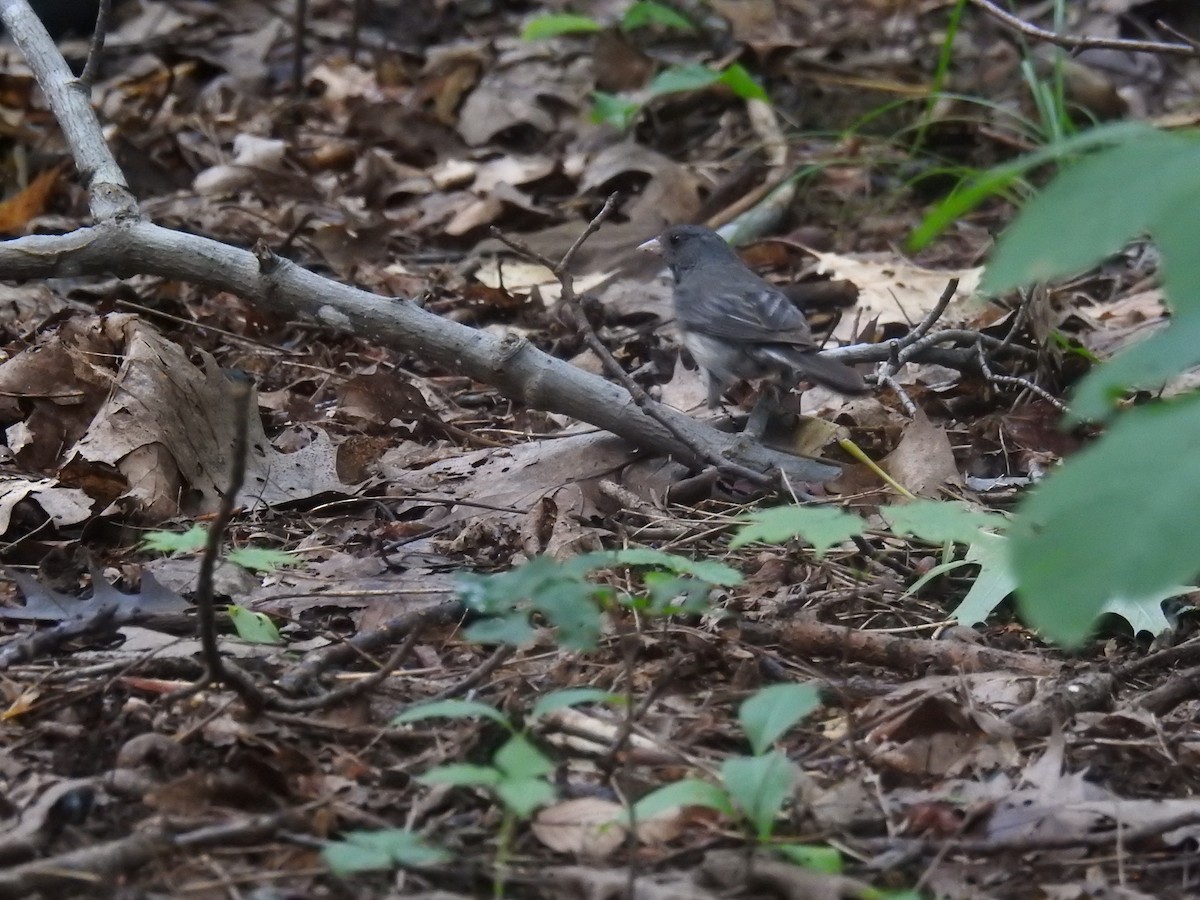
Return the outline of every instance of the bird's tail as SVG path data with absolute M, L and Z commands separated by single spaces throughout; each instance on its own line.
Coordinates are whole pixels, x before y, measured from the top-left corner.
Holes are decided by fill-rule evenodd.
M 771 345 L 766 351 L 769 356 L 794 370 L 799 378 L 803 378 L 844 394 L 862 394 L 870 389 L 860 373 L 846 364 L 823 355 L 815 349 L 784 345 Z

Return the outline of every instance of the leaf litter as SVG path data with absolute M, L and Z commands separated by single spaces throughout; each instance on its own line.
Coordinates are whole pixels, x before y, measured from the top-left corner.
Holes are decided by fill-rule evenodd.
M 1169 896 L 1178 882 L 1159 865 L 1200 823 L 1188 766 L 1194 700 L 1165 704 L 1154 690 L 1171 686 L 1170 642 L 1190 633 L 1189 617 L 1155 597 L 1117 607 L 1116 627 L 1072 658 L 1040 643 L 1003 603 L 1012 590 L 1002 527 L 974 520 L 898 527 L 904 506 L 868 467 L 846 460 L 841 479 L 813 492 L 861 519 L 814 541 L 730 548 L 728 535 L 751 509 L 745 485 L 701 478 L 565 419 L 517 406 L 487 386 L 372 342 L 280 319 L 205 288 L 141 277 L 4 288 L 0 406 L 7 443 L 0 500 L 9 587 L 4 598 L 6 693 L 1 895 L 26 882 L 30 861 L 175 830 L 123 876 L 147 894 L 182 895 L 212 883 L 212 870 L 190 846 L 221 846 L 223 879 L 310 896 L 477 896 L 490 890 L 498 818 L 482 792 L 424 787 L 415 778 L 439 763 L 485 763 L 502 741 L 495 722 L 390 723 L 417 701 L 469 693 L 518 718 L 548 691 L 585 686 L 632 693 L 635 710 L 564 711 L 537 734 L 554 755 L 559 796 L 520 835 L 509 875 L 514 896 L 620 895 L 633 865 L 647 895 L 861 896 L 867 882 L 966 897 L 1114 891 L 1135 879 L 1150 895 Z M 492 225 L 557 259 L 614 189 L 620 214 L 580 251 L 575 283 L 598 335 L 645 389 L 684 410 L 700 406 L 699 378 L 676 346 L 668 293 L 628 251 L 664 225 L 690 219 L 725 225 L 749 208 L 768 216 L 743 233 L 776 282 L 852 282 L 854 306 L 810 306 L 811 321 L 836 344 L 871 330 L 898 339 L 928 312 L 951 275 L 974 279 L 988 237 L 1012 212 L 999 203 L 914 261 L 896 252 L 927 202 L 894 164 L 890 105 L 872 129 L 855 124 L 927 81 L 939 48 L 934 12 L 861 4 L 680 3 L 695 29 L 638 29 L 520 41 L 529 16 L 496 4 L 378 3 L 369 7 L 353 62 L 348 5 L 312 2 L 301 92 L 288 84 L 291 24 L 257 4 L 122 3 L 96 96 L 144 209 L 157 221 L 244 246 L 260 241 L 307 266 L 595 366 L 559 307 L 559 284 L 490 238 Z M 920 410 L 913 418 L 887 389 L 856 401 L 810 392 L 800 409 L 835 423 L 911 493 L 999 509 L 1079 442 L 1056 431 L 1054 413 L 967 372 L 914 363 L 896 376 Z M 456 572 L 500 573 L 542 555 L 565 561 L 588 549 L 647 545 L 700 560 L 723 560 L 748 576 L 712 593 L 721 616 L 682 616 L 649 629 L 606 620 L 597 651 L 565 652 L 537 618 L 531 641 L 505 657 L 463 639 Z M 610 823 L 626 803 L 665 783 L 712 774 L 744 743 L 735 714 L 746 693 L 773 681 L 818 682 L 825 706 L 777 743 L 800 770 L 785 816 L 788 831 L 844 848 L 845 876 L 760 859 L 751 873 L 717 849 L 736 838 L 735 822 L 686 804 L 630 829 Z M 146 529 L 184 532 L 220 507 L 234 431 L 227 371 L 243 370 L 257 386 L 251 472 L 227 541 L 231 548 L 289 550 L 299 565 L 263 573 L 222 562 L 220 602 L 273 620 L 283 644 L 243 644 L 223 614 L 221 647 L 266 682 L 305 684 L 289 708 L 249 717 L 220 689 L 167 701 L 202 672 L 191 608 L 198 556 L 157 557 L 137 548 Z M 1039 343 L 1053 331 L 1104 359 L 1165 319 L 1160 296 L 1145 287 L 1146 260 L 1135 256 L 1040 296 L 1012 341 Z M 966 115 L 944 102 L 931 109 L 930 140 L 980 166 L 1027 140 L 1027 105 L 1010 45 L 968 20 L 977 69 L 956 66 L 954 92 L 989 98 Z M 31 175 L 0 211 L 12 233 L 65 230 L 86 221 L 86 202 L 64 173 L 65 150 L 14 53 L 3 73 Z M 317 849 L 346 833 L 390 865 L 388 828 L 417 830 L 455 855 L 431 851 L 397 883 L 388 875 L 329 876 Z M 660 70 L 737 59 L 771 88 L 773 116 L 711 77 L 669 95 L 649 89 Z M 400 640 L 413 640 L 408 662 L 366 692 L 303 708 L 314 692 L 362 684 Z M 998 307 L 956 300 L 949 321 L 1004 341 L 1014 319 Z M 595 87 L 638 104 L 628 131 L 589 119 Z M 1167 112 L 1186 91 L 1150 98 L 1138 76 L 1115 74 L 1122 96 Z M 1060 394 L 1079 356 L 1043 351 L 1048 383 Z M 1116 27 L 1115 4 L 1090 4 L 1091 31 Z M 770 171 L 804 176 L 768 205 Z M 616 592 L 632 592 L 631 574 L 618 566 L 601 577 Z M 43 563 L 78 548 L 95 558 L 57 570 Z M 598 22 L 617 21 L 627 4 L 591 4 Z M 1075 712 L 1042 728 L 1035 703 Z M 834 431 L 807 448 L 832 453 Z

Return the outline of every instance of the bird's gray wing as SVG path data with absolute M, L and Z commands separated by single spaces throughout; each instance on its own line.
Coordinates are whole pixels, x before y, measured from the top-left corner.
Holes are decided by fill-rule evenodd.
M 682 328 L 717 338 L 752 343 L 774 343 L 800 345 L 812 345 L 811 334 L 804 316 L 783 293 L 761 279 L 755 277 L 742 283 L 727 283 L 720 279 L 689 279 L 676 286 L 676 316 Z

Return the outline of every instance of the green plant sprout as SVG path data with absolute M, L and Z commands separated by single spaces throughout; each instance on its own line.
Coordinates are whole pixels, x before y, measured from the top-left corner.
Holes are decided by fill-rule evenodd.
M 485 718 L 505 728 L 510 736 L 493 754 L 490 765 L 448 764 L 433 768 L 418 778 L 422 783 L 483 788 L 500 802 L 504 812 L 498 839 L 494 896 L 501 898 L 516 824 L 527 819 L 540 807 L 553 802 L 557 793 L 547 777 L 555 768 L 553 761 L 540 751 L 527 734 L 537 720 L 557 710 L 586 703 L 621 704 L 622 697 L 598 689 L 578 688 L 545 694 L 535 704 L 521 729 L 492 705 L 474 701 L 449 699 L 415 706 L 393 719 L 393 726 L 434 718 Z

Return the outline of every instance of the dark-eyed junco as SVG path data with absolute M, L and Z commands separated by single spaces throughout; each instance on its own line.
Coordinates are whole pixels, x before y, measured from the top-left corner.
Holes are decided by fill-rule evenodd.
M 749 269 L 725 240 L 715 232 L 702 226 L 679 225 L 640 245 L 640 249 L 662 254 L 674 277 L 674 311 L 683 342 L 707 378 L 708 406 L 715 409 L 726 386 L 739 379 L 766 379 L 788 390 L 803 378 L 843 393 L 861 393 L 869 389 L 859 373 L 845 364 L 821 355 L 803 314 L 784 293 Z

